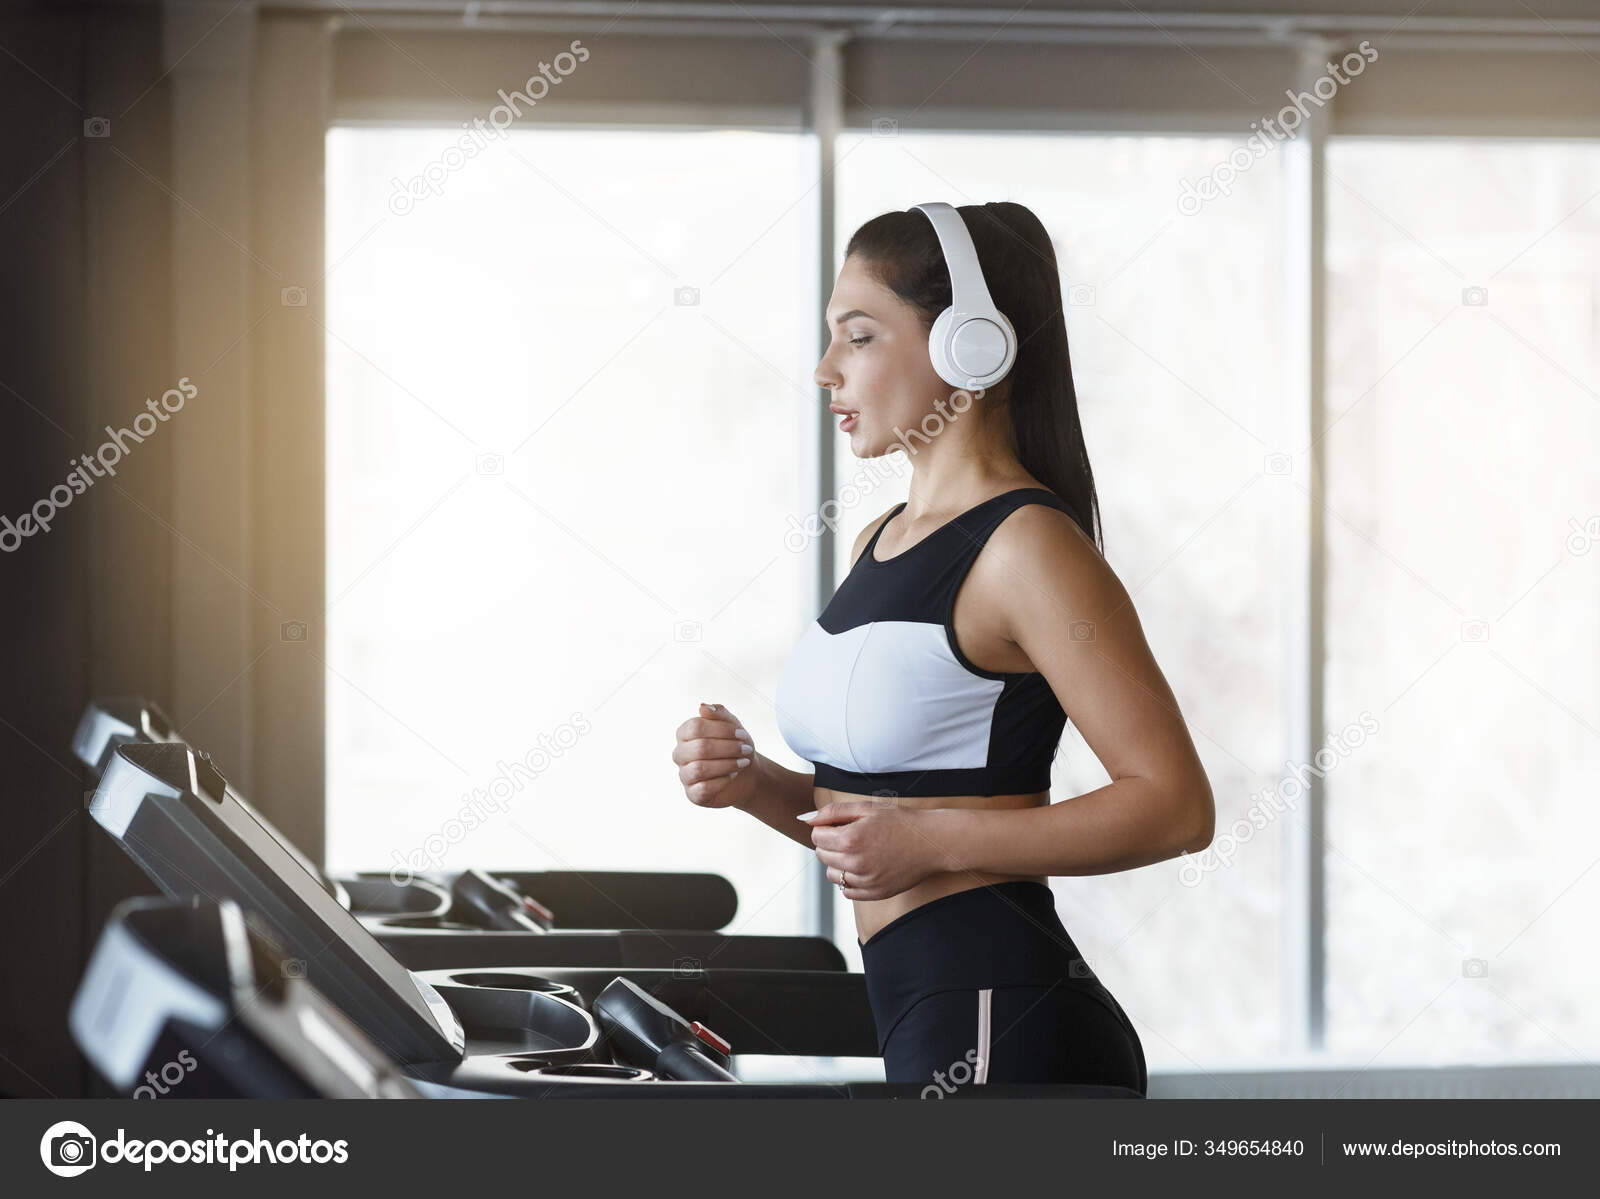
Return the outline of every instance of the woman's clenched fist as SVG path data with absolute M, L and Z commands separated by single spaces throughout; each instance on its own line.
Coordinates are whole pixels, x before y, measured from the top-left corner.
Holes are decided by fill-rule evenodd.
M 701 703 L 698 715 L 678 726 L 672 758 L 687 798 L 694 804 L 704 807 L 741 807 L 754 797 L 759 773 L 752 738 L 733 714 L 720 705 Z

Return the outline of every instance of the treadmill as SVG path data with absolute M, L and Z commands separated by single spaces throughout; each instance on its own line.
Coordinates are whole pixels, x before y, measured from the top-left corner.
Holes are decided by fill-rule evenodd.
M 114 909 L 94 949 L 70 1009 L 68 1023 L 75 1042 L 98 1073 L 123 1097 L 382 1098 L 424 1098 L 424 1093 L 362 1031 L 303 978 L 285 973 L 264 940 L 250 931 L 240 909 L 230 901 L 143 899 L 125 900 Z
M 470 1070 L 401 1066 L 303 976 L 283 970 L 270 945 L 251 928 L 236 903 L 195 898 L 185 901 L 134 899 L 117 906 L 106 925 L 71 1008 L 69 1026 L 87 1060 L 119 1093 L 130 1097 L 231 1098 L 612 1098 L 670 1097 L 899 1098 L 922 1094 L 917 1084 L 853 1083 L 830 1085 L 741 1084 L 726 1071 L 726 1049 L 626 978 L 617 978 L 586 1004 L 569 991 L 530 991 L 523 1024 L 525 1038 L 542 1042 Z M 943 1091 L 953 1098 L 1088 1097 L 1139 1098 L 1122 1088 L 987 1085 Z
M 811 936 L 729 935 L 716 932 L 733 918 L 738 896 L 726 879 L 714 874 L 591 871 L 489 872 L 478 869 L 427 873 L 401 885 L 382 872 L 328 877 L 234 789 L 227 788 L 234 804 L 341 905 L 352 912 L 410 970 L 476 965 L 667 966 L 692 969 L 696 964 L 845 971 L 847 964 L 839 948 L 826 938 Z M 188 745 L 159 708 L 141 698 L 101 699 L 89 704 L 74 734 L 73 752 L 99 779 L 120 747 L 127 744 Z M 216 768 L 202 750 L 195 757 L 212 773 Z
M 731 1077 L 732 1052 L 793 1057 L 876 1057 L 875 1033 L 862 975 L 840 971 L 676 964 L 669 966 L 574 965 L 561 953 L 547 969 L 518 965 L 475 966 L 411 972 L 275 837 L 246 810 L 210 762 L 182 744 L 127 744 L 117 747 L 90 802 L 91 815 L 170 898 L 236 903 L 287 976 L 306 980 L 411 1078 L 454 1092 L 540 1093 L 553 1083 L 530 1073 L 533 1066 L 594 1064 L 600 1034 L 585 1006 L 602 1003 L 610 987 L 611 1005 L 667 1008 L 708 1047 L 727 1046 L 723 1071 Z M 541 944 L 605 934 L 537 934 Z

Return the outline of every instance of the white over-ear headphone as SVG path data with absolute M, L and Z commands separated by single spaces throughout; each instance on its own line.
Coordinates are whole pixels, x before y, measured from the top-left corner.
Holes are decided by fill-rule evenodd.
M 931 202 L 914 205 L 929 218 L 937 235 L 951 279 L 952 303 L 936 319 L 929 334 L 929 354 L 934 369 L 950 386 L 967 389 L 988 389 L 1005 377 L 1015 362 L 1018 342 L 1011 322 L 995 307 L 981 269 L 973 241 L 960 213 L 947 202 Z

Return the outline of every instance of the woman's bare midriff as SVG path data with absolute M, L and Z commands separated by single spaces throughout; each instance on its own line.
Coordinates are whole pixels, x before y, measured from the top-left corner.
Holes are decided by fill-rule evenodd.
M 863 943 L 893 920 L 936 898 L 989 884 L 1023 879 L 1045 883 L 1043 876 L 1032 876 L 961 871 L 932 875 L 905 891 L 885 899 L 853 901 L 858 938 Z M 1020 809 L 1047 805 L 1049 792 L 1016 795 L 911 797 L 870 797 L 823 788 L 813 788 L 817 809 L 833 802 L 871 798 L 905 807 L 924 809 L 961 808 L 987 810 Z

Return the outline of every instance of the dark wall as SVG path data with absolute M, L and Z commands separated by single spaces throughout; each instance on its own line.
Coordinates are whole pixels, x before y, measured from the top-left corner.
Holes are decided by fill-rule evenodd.
M 157 11 L 150 7 L 76 11 L 41 5 L 0 19 L 0 272 L 0 515 L 13 521 L 66 480 L 76 457 L 99 447 L 107 423 L 123 424 L 169 385 L 171 331 L 167 204 L 158 186 L 168 167 Z M 113 478 L 99 479 L 55 513 L 51 528 L 23 538 L 0 534 L 0 632 L 5 644 L 0 708 L 0 1094 L 74 1097 L 92 1085 L 66 1031 L 65 1015 L 90 942 L 112 902 L 151 888 L 86 817 L 84 776 L 69 752 L 71 732 L 90 695 L 137 690 L 163 703 L 170 655 L 170 544 L 159 523 L 167 509 L 168 452 L 153 440 Z M 109 118 L 107 136 L 86 136 L 85 120 Z

